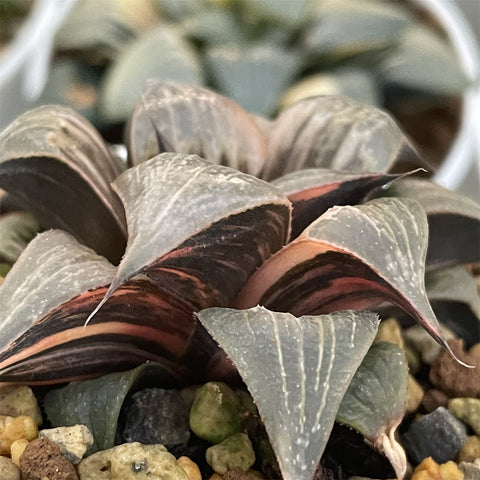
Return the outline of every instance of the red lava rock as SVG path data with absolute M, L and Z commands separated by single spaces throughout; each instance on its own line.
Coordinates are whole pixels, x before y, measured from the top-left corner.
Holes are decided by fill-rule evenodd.
M 20 467 L 22 480 L 42 480 L 46 478 L 49 480 L 80 480 L 74 467 L 62 454 L 59 448 L 56 444 L 45 438 L 37 438 L 29 443 L 20 458 Z
M 448 403 L 449 397 L 446 393 L 440 390 L 436 389 L 430 389 L 425 392 L 422 401 L 422 405 L 425 410 L 429 413 L 433 412 L 435 410 L 440 406 L 447 407 Z
M 463 347 L 463 341 L 460 339 L 453 339 L 448 342 L 455 355 L 464 362 L 476 368 L 467 368 L 461 365 L 457 362 L 445 351 L 433 362 L 430 369 L 429 378 L 432 384 L 438 389 L 444 392 L 451 397 L 476 397 L 480 396 L 480 360 L 475 356 L 465 351 Z

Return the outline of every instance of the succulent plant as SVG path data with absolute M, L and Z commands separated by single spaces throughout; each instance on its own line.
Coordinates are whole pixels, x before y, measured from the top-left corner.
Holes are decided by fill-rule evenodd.
M 132 7 L 131 0 L 102 0 L 102 7 L 97 0 L 79 2 L 56 39 L 57 58 L 50 81 L 41 99 L 40 103 L 63 103 L 76 107 L 113 139 L 112 126 L 127 119 L 147 79 L 152 77 L 209 87 L 235 101 L 249 112 L 271 117 L 299 99 L 322 94 L 338 94 L 389 109 L 414 137 L 429 161 L 435 164 L 443 158 L 459 126 L 459 99 L 470 81 L 462 70 L 444 31 L 428 13 L 419 9 L 415 2 L 385 2 L 381 0 L 301 0 L 283 3 L 281 8 L 273 1 L 230 0 L 226 1 L 204 0 L 140 0 Z M 445 141 L 439 143 L 438 130 Z M 422 127 L 428 121 L 428 130 Z
M 24 113 L 0 134 L 0 187 L 6 190 L 0 206 L 34 215 L 42 229 L 17 258 L 2 258 L 12 264 L 0 287 L 0 381 L 36 385 L 84 379 L 71 388 L 80 389 L 86 378 L 153 365 L 164 384 L 188 384 L 211 379 L 229 381 L 239 373 L 257 405 L 285 480 L 312 479 L 336 419 L 354 427 L 391 460 L 400 478 L 407 468 L 402 448 L 395 444 L 395 430 L 404 413 L 407 369 L 402 352 L 386 347 L 371 348 L 382 313 L 391 304 L 422 325 L 454 357 L 427 296 L 429 287 L 436 302 L 442 302 L 441 291 L 451 290 L 446 301 L 469 305 L 472 315 L 461 322 L 447 314 L 449 326 L 471 343 L 480 341 L 479 301 L 472 270 L 479 263 L 480 205 L 417 176 L 422 172 L 391 173 L 397 162 L 424 165 L 412 143 L 387 113 L 345 97 L 320 96 L 298 101 L 271 121 L 249 114 L 233 101 L 207 89 L 151 79 L 129 120 L 126 134 L 127 160 L 122 162 L 87 119 L 67 107 L 48 105 Z M 356 417 L 355 401 L 348 397 L 358 383 L 378 381 L 385 387 L 384 403 L 396 407 L 362 423 Z M 115 426 L 103 425 L 103 449 L 112 445 Z M 10 237 L 20 236 L 24 225 L 7 225 Z M 134 382 L 137 372 L 120 382 L 123 393 Z M 116 414 L 107 397 L 102 394 L 94 403 L 106 402 Z M 119 382 L 118 372 L 106 383 Z

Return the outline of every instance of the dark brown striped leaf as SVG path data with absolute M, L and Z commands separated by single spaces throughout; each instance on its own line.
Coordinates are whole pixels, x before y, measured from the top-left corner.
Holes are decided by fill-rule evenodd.
M 113 184 L 124 205 L 129 231 L 127 248 L 114 279 L 99 308 L 118 287 L 139 273 L 145 273 L 163 290 L 178 298 L 196 310 L 212 306 L 229 306 L 249 277 L 266 259 L 285 244 L 288 237 L 291 205 L 282 192 L 266 182 L 228 167 L 216 165 L 195 155 L 164 153 L 125 172 Z
M 370 201 L 360 206 L 333 207 L 326 212 L 297 238 L 268 260 L 251 278 L 240 294 L 237 303 L 237 308 L 248 308 L 258 304 L 277 311 L 288 311 L 295 315 L 326 313 L 347 308 L 360 309 L 371 308 L 386 301 L 397 305 L 422 324 L 435 339 L 450 350 L 440 330 L 439 325 L 426 296 L 424 283 L 425 269 L 424 265 L 427 246 L 428 226 L 425 213 L 419 203 L 410 199 L 383 198 Z
M 154 386 L 161 386 L 165 388 L 172 385 L 176 379 L 174 375 L 170 376 L 163 365 L 149 362 L 129 371 L 110 374 L 101 377 L 80 382 L 73 382 L 64 387 L 50 390 L 45 397 L 44 404 L 48 419 L 54 427 L 65 426 L 72 426 L 80 424 L 86 425 L 92 433 L 94 441 L 87 454 L 113 447 L 115 439 L 120 412 L 126 397 L 129 393 L 139 389 Z
M 287 196 L 292 203 L 292 238 L 296 237 L 311 223 L 331 207 L 337 205 L 357 204 L 363 202 L 367 196 L 377 189 L 393 181 L 398 175 L 375 173 L 360 174 L 345 172 L 340 172 L 318 168 L 300 170 L 283 176 L 271 182 L 275 186 L 279 187 Z
M 216 308 L 205 309 L 197 314 L 200 321 L 234 363 L 252 395 L 271 441 L 284 480 L 312 480 L 330 434 L 342 398 L 355 372 L 371 344 L 377 331 L 378 319 L 374 313 L 346 311 L 329 315 L 296 317 L 287 313 L 274 313 L 259 306 L 245 311 Z
M 162 292 L 147 278 L 137 278 L 117 290 L 102 311 L 85 327 L 85 319 L 103 297 L 116 269 L 104 258 L 78 243 L 71 235 L 56 229 L 39 235 L 29 244 L 8 274 L 0 288 L 0 381 L 38 383 L 56 383 L 74 378 L 83 378 L 126 369 L 149 360 L 161 362 L 171 370 L 181 369 L 180 363 L 186 352 L 195 327 L 191 310 L 175 299 Z M 174 369 L 173 362 L 179 363 Z
M 405 414 L 407 398 L 408 376 L 408 364 L 404 353 L 396 344 L 385 342 L 375 342 L 371 347 L 356 372 L 341 403 L 336 418 L 337 422 L 347 425 L 359 432 L 378 450 L 388 458 L 395 470 L 397 479 L 404 478 L 407 467 L 407 461 L 405 452 L 394 436 L 396 431 Z
M 162 152 L 173 152 L 187 154 L 196 154 L 217 164 L 226 165 L 247 173 L 257 175 L 263 167 L 266 154 L 266 140 L 252 117 L 232 100 L 204 88 L 175 83 L 150 80 L 132 115 L 128 132 L 128 143 L 131 164 L 136 165 Z
M 126 239 L 126 226 L 121 204 L 111 188 L 110 184 L 120 172 L 99 134 L 87 120 L 69 108 L 58 106 L 43 106 L 27 112 L 18 118 L 0 134 L 0 187 L 14 195 L 24 208 L 32 212 L 44 228 L 60 228 L 71 233 L 82 243 L 117 263 L 124 251 Z
M 429 269 L 451 266 L 459 264 L 480 262 L 480 206 L 471 199 L 432 182 L 411 178 L 406 178 L 392 185 L 383 195 L 412 198 L 419 202 L 427 213 L 429 228 L 429 243 L 427 255 L 427 268 Z
M 396 161 L 409 160 L 422 166 L 422 162 L 416 153 L 409 140 L 391 117 L 386 113 L 378 108 L 360 103 L 350 98 L 338 96 L 318 96 L 299 101 L 282 112 L 275 121 L 269 138 L 267 162 L 262 173 L 263 178 L 270 180 L 300 169 L 317 167 L 358 173 L 367 172 L 387 172 Z

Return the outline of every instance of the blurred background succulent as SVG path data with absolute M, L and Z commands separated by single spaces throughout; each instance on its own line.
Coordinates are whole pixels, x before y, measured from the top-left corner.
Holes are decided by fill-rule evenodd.
M 341 94 L 363 102 L 386 108 L 396 117 L 416 142 L 429 162 L 436 164 L 444 158 L 459 127 L 461 115 L 461 94 L 470 81 L 460 64 L 445 33 L 432 16 L 407 2 L 375 0 L 301 0 L 283 3 L 280 9 L 277 1 L 223 0 L 142 0 L 134 2 L 127 0 L 81 0 L 75 7 L 56 37 L 56 59 L 50 79 L 39 102 L 69 104 L 87 116 L 112 141 L 120 141 L 122 128 L 148 77 L 210 87 L 230 97 L 250 113 L 271 117 L 295 101 L 312 95 Z

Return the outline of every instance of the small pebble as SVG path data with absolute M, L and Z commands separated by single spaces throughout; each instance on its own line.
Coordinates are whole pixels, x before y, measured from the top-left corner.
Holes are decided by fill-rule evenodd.
M 412 475 L 411 480 L 442 480 L 440 471 L 440 467 L 438 463 L 434 461 L 431 457 L 427 457 L 415 468 Z
M 480 458 L 478 458 L 472 462 L 460 462 L 459 465 L 460 470 L 464 473 L 464 480 L 480 480 Z
M 476 398 L 453 398 L 448 403 L 448 407 L 451 412 L 458 418 L 471 427 L 474 432 L 478 435 L 480 435 L 480 399 Z
M 260 473 L 255 470 L 250 469 L 246 471 L 239 469 L 235 468 L 226 472 L 223 476 L 223 480 L 263 480 L 264 478 Z
M 374 341 L 383 341 L 393 343 L 397 345 L 402 349 L 404 348 L 404 342 L 402 334 L 402 330 L 398 320 L 392 317 L 381 321 L 378 331 Z
M 180 391 L 172 389 L 148 388 L 133 394 L 126 408 L 125 415 L 125 426 L 121 436 L 127 442 L 137 442 L 145 444 L 162 444 L 168 449 L 178 445 L 187 443 L 190 437 L 188 408 Z
M 471 435 L 473 436 L 469 436 L 465 444 L 461 448 L 457 455 L 456 460 L 459 462 L 473 462 L 476 458 L 480 458 L 480 437 L 475 435 Z
M 0 480 L 20 480 L 20 470 L 17 465 L 14 464 L 11 459 L 5 456 L 0 456 Z
M 413 375 L 409 374 L 408 379 L 407 401 L 406 406 L 406 413 L 409 414 L 416 412 L 419 408 L 421 404 L 424 394 L 424 392 L 421 386 L 418 382 Z
M 45 438 L 38 438 L 33 440 L 28 444 L 20 458 L 20 467 L 22 480 L 43 480 L 47 478 L 49 480 L 78 480 L 78 476 L 72 463 L 67 460 L 62 454 L 59 447 L 54 443 Z
M 411 347 L 420 354 L 422 361 L 428 365 L 430 365 L 444 350 L 442 346 L 432 338 L 432 337 L 421 325 L 415 325 L 403 331 L 403 336 L 406 344 Z M 446 339 L 450 340 L 455 338 L 454 333 L 442 324 L 441 329 Z
M 447 407 L 449 398 L 448 395 L 440 390 L 434 389 L 430 389 L 425 392 L 422 401 L 422 406 L 427 413 L 431 413 L 439 407 Z
M 116 446 L 109 449 L 97 452 L 82 460 L 78 466 L 80 480 L 177 480 L 190 480 L 187 474 L 174 457 L 163 445 L 143 445 L 137 442 L 133 442 Z
M 472 345 L 470 349 L 469 348 L 469 353 L 474 356 L 480 360 L 480 343 L 475 343 L 477 344 Z
M 429 378 L 433 385 L 438 389 L 443 391 L 451 397 L 475 397 L 480 396 L 480 361 L 474 356 L 464 350 L 462 339 L 455 339 L 448 342 L 450 347 L 457 357 L 466 363 L 477 368 L 467 368 L 461 365 L 456 361 L 445 351 L 433 362 L 430 369 Z
M 237 468 L 247 471 L 255 463 L 255 453 L 251 441 L 245 433 L 238 433 L 228 437 L 223 441 L 207 449 L 206 454 L 206 458 L 207 462 L 213 469 L 216 473 L 224 474 L 229 470 Z
M 20 457 L 29 443 L 29 441 L 25 439 L 20 439 L 13 442 L 10 448 L 11 452 L 10 456 L 13 462 L 18 466 L 20 465 Z
M 444 407 L 439 407 L 433 412 L 422 417 L 418 420 L 414 422 L 403 436 L 403 444 L 412 461 L 419 464 L 424 458 L 431 457 L 438 463 L 443 463 L 452 460 L 460 449 L 465 443 L 467 439 L 466 426 Z
M 201 387 L 196 393 L 194 401 L 190 411 L 190 416 L 189 421 L 191 430 L 199 437 L 204 439 L 214 444 L 222 441 L 231 435 L 242 431 L 243 425 L 243 421 L 240 412 L 240 404 L 239 400 L 232 389 L 227 385 L 221 382 L 208 382 Z
M 182 456 L 177 459 L 178 466 L 179 464 L 187 474 L 189 480 L 202 480 L 202 476 L 198 465 L 189 458 L 185 456 Z
M 456 463 L 452 461 L 449 461 L 440 465 L 440 471 L 442 480 L 464 480 L 464 475 L 462 471 L 461 471 Z
M 0 415 L 15 417 L 24 415 L 32 417 L 39 427 L 43 422 L 41 411 L 36 398 L 31 388 L 27 386 L 5 386 L 0 388 Z
M 36 421 L 31 416 L 21 416 L 15 417 L 0 415 L 0 455 L 10 455 L 10 449 L 12 444 L 15 440 L 24 439 L 29 441 L 35 439 L 38 435 L 38 429 Z
M 72 464 L 78 464 L 94 441 L 93 437 L 87 426 L 83 425 L 75 425 L 68 427 L 60 427 L 49 429 L 44 429 L 39 432 L 39 438 L 46 438 L 58 445 L 62 453 Z

